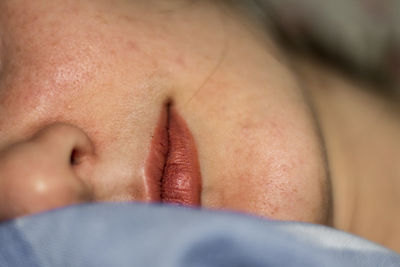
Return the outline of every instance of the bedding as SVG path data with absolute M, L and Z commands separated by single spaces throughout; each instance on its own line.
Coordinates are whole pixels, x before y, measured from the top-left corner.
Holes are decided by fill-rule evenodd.
M 72 266 L 76 267 L 131 266 L 155 267 L 242 266 L 275 266 L 283 267 L 296 266 L 355 267 L 400 266 L 400 255 L 378 245 L 349 234 L 323 226 L 304 223 L 274 221 L 237 213 L 211 211 L 163 205 L 132 203 L 100 203 L 68 207 L 32 216 L 24 217 L 0 224 L 0 258 L 1 266 L 20 267 L 24 266 L 37 267 Z

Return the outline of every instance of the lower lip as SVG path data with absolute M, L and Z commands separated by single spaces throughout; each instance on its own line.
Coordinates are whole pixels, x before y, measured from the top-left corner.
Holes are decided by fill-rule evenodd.
M 168 106 L 162 113 L 151 143 L 150 153 L 146 163 L 146 185 L 148 200 L 156 202 L 172 203 L 191 206 L 199 206 L 201 193 L 201 178 L 195 143 L 192 135 L 184 120 L 172 106 Z

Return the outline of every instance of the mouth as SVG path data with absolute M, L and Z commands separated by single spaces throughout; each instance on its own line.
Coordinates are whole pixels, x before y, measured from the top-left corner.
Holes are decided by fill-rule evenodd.
M 162 111 L 152 139 L 149 155 L 146 162 L 145 171 L 145 182 L 146 194 L 148 201 L 153 202 L 171 203 L 188 206 L 199 206 L 201 202 L 201 177 L 195 142 L 193 137 L 186 123 L 173 106 L 169 104 Z

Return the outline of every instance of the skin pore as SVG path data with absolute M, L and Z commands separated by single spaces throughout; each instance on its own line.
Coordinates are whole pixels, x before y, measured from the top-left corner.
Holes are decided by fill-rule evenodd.
M 61 206 L 91 201 L 143 201 L 147 200 L 143 170 L 159 115 L 167 102 L 172 101 L 175 109 L 186 123 L 196 143 L 202 180 L 201 205 L 206 208 L 235 210 L 276 219 L 302 221 L 326 224 L 356 233 L 394 248 L 397 241 L 390 242 L 374 229 L 380 223 L 390 223 L 395 213 L 384 213 L 377 201 L 384 194 L 383 205 L 394 207 L 392 195 L 375 192 L 376 181 L 372 176 L 382 168 L 396 177 L 398 171 L 385 164 L 370 164 L 375 160 L 396 159 L 392 146 L 400 129 L 383 103 L 379 105 L 388 130 L 377 131 L 375 139 L 386 133 L 387 144 L 379 143 L 372 149 L 385 148 L 393 152 L 393 157 L 379 157 L 361 150 L 369 147 L 353 140 L 345 133 L 353 128 L 334 124 L 335 112 L 342 110 L 347 119 L 354 119 L 361 128 L 371 121 L 372 115 L 360 121 L 352 107 L 353 102 L 366 110 L 380 100 L 358 91 L 357 86 L 337 76 L 333 70 L 326 71 L 304 59 L 287 59 L 262 26 L 242 15 L 239 11 L 227 9 L 211 1 L 63 1 L 42 1 L 6 0 L 0 3 L 0 218 L 4 220 Z M 359 182 L 351 172 L 362 171 L 363 158 L 374 171 L 367 183 Z M 341 136 L 348 142 L 356 145 L 353 150 L 366 158 L 353 154 L 352 162 L 347 160 L 353 147 L 338 142 L 337 136 Z M 332 97 L 321 92 L 329 86 L 331 92 L 339 92 Z M 370 219 L 377 215 L 386 216 L 386 220 Z M 345 107 L 339 106 L 345 100 L 350 101 Z M 352 169 L 343 167 L 344 163 L 350 163 Z M 340 135 L 334 129 L 340 126 Z

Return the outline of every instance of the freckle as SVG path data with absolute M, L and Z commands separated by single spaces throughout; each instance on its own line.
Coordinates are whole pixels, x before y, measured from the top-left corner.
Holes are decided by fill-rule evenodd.
M 158 61 L 154 60 L 152 62 L 152 68 L 154 69 L 158 68 L 159 64 L 158 65 Z
M 277 214 L 280 209 L 278 206 L 274 206 L 271 211 L 270 214 L 272 216 L 276 214 Z
M 179 56 L 176 60 L 176 63 L 182 67 L 186 67 L 186 63 L 184 59 L 182 59 L 184 58 L 180 56 L 180 58 Z
M 51 42 L 51 46 L 53 47 L 57 46 L 60 42 L 59 40 L 55 40 Z
M 116 51 L 113 49 L 111 49 L 110 52 L 110 54 L 115 56 L 116 55 Z
M 100 14 L 96 14 L 95 17 L 100 23 L 107 25 L 108 23 L 107 19 L 103 16 Z
M 121 19 L 128 22 L 133 22 L 134 20 L 134 19 L 130 17 L 125 15 L 126 16 L 120 16 Z
M 34 16 L 31 18 L 32 22 L 30 23 L 37 21 L 38 20 L 38 16 Z
M 15 49 L 16 53 L 20 53 L 22 50 L 21 46 L 17 45 L 16 44 Z
M 128 40 L 127 45 L 130 50 L 138 51 L 140 50 L 138 46 L 135 42 L 131 41 L 129 41 Z

